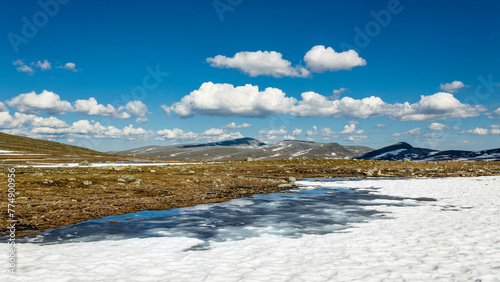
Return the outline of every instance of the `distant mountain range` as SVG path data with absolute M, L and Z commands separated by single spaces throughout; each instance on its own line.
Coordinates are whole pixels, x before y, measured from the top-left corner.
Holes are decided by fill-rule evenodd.
M 240 138 L 232 140 L 210 143 L 191 144 L 187 145 L 157 146 L 148 146 L 125 151 L 115 152 L 108 152 L 114 154 L 130 156 L 158 158 L 190 160 L 242 160 L 248 158 L 252 158 L 256 160 L 276 160 L 280 159 L 313 158 L 326 159 L 349 158 L 372 151 L 372 148 L 361 146 L 343 146 L 337 143 L 322 143 L 305 141 L 287 140 L 271 144 L 266 144 L 254 138 Z
M 394 160 L 399 161 L 403 160 L 420 161 L 432 161 L 455 160 L 477 160 L 500 161 L 500 148 L 487 150 L 477 151 L 448 150 L 442 151 L 423 148 L 416 148 L 405 142 L 401 142 L 376 150 L 371 151 L 355 157 L 353 159 L 384 160 Z
M 242 138 L 218 142 L 164 146 L 148 146 L 124 151 L 103 153 L 84 148 L 60 143 L 7 134 L 0 132 L 0 164 L 18 163 L 59 162 L 77 162 L 82 160 L 99 161 L 115 161 L 120 160 L 139 161 L 141 157 L 200 161 L 211 160 L 242 160 L 248 158 L 252 158 L 256 160 L 270 160 L 306 158 L 313 159 L 345 159 L 390 160 L 401 161 L 405 160 L 420 161 L 469 160 L 500 161 L 500 148 L 480 151 L 446 150 L 442 151 L 425 148 L 416 148 L 405 142 L 398 143 L 376 150 L 363 146 L 348 146 L 335 143 L 323 143 L 306 141 L 286 140 L 271 144 L 266 144 L 254 138 Z

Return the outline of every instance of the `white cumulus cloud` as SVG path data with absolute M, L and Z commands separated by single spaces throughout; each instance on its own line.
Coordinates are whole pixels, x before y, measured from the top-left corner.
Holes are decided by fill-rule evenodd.
M 314 92 L 306 92 L 301 94 L 302 100 L 298 102 L 298 104 L 291 108 L 290 113 L 295 116 L 304 117 L 322 116 L 325 117 L 333 116 L 338 117 L 365 118 L 373 117 L 381 115 L 387 112 L 389 105 L 384 102 L 378 97 L 371 96 L 360 100 L 349 97 L 344 97 L 339 100 L 331 100 L 324 96 Z
M 326 47 L 322 45 L 318 45 L 313 47 L 305 54 L 304 59 L 308 68 L 311 72 L 320 73 L 327 71 L 352 70 L 351 69 L 357 66 L 366 66 L 366 61 L 362 58 L 361 58 L 357 52 L 353 50 L 350 50 L 338 53 L 333 48 L 329 47 L 325 48 Z
M 212 136 L 224 134 L 226 131 L 224 129 L 218 128 L 213 128 L 206 130 L 202 135 L 208 136 Z
M 448 83 L 440 84 L 440 89 L 447 92 L 454 93 L 458 91 L 458 90 L 462 88 L 467 87 L 463 82 L 459 81 L 454 81 L 450 83 Z
M 498 116 L 500 116 L 500 107 L 494 111 L 492 112 Z
M 350 89 L 342 87 L 338 89 L 334 89 L 333 92 L 333 94 L 337 96 Z
M 296 99 L 292 97 L 286 97 L 284 92 L 276 88 L 267 88 L 263 91 L 259 91 L 258 86 L 247 85 L 235 87 L 230 84 L 215 84 L 211 82 L 206 82 L 201 85 L 199 89 L 192 92 L 188 95 L 183 97 L 180 102 L 175 103 L 169 107 L 163 104 L 162 108 L 169 114 L 173 112 L 182 117 L 190 117 L 196 115 L 221 116 L 258 117 L 263 118 L 272 115 L 287 113 L 289 108 L 295 104 Z
M 125 107 L 128 112 L 132 115 L 138 116 L 137 117 L 136 122 L 140 123 L 144 123 L 148 121 L 149 120 L 145 117 L 148 112 L 147 106 L 142 102 L 140 101 L 131 101 L 127 103 Z
M 490 133 L 488 129 L 477 127 L 476 128 L 472 130 L 462 131 L 461 134 L 474 135 L 488 135 Z
M 350 136 L 344 139 L 346 140 L 354 142 L 358 142 L 362 141 L 367 138 L 369 138 L 365 135 L 352 135 L 354 136 Z
M 61 69 L 69 70 L 75 72 L 79 71 L 76 68 L 76 64 L 71 62 L 69 62 L 65 64 L 62 66 L 57 67 L 59 68 L 63 68 Z
M 92 97 L 86 100 L 82 99 L 75 101 L 75 106 L 76 112 L 84 115 L 93 116 L 98 116 L 114 118 L 121 118 L 123 119 L 132 117 L 129 113 L 117 110 L 113 106 L 109 104 L 106 106 L 99 104 L 95 98 Z
M 478 116 L 481 112 L 486 110 L 482 105 L 473 106 L 462 103 L 451 94 L 443 92 L 440 92 L 435 94 L 427 96 L 422 95 L 419 102 L 412 104 L 407 103 L 394 105 L 390 117 L 394 119 L 405 121 L 423 121 L 447 119 L 460 118 L 466 118 Z
M 0 112 L 8 112 L 8 108 L 6 106 L 3 102 L 0 102 Z
M 344 134 L 350 134 L 354 132 L 355 132 L 356 125 L 354 124 L 347 124 L 344 126 L 344 130 L 339 133 Z
M 210 63 L 212 67 L 237 69 L 253 77 L 263 75 L 277 77 L 289 76 L 290 77 L 306 77 L 309 75 L 309 71 L 303 67 L 299 66 L 292 66 L 290 61 L 284 59 L 281 53 L 274 51 L 260 51 L 252 52 L 245 51 L 236 53 L 233 57 L 227 57 L 222 55 L 218 55 L 212 58 L 207 58 L 206 61 Z
M 36 94 L 34 91 L 32 92 L 21 94 L 5 102 L 11 107 L 16 108 L 20 113 L 38 114 L 41 110 L 53 115 L 64 114 L 68 112 L 72 112 L 74 109 L 68 101 L 62 101 L 58 95 L 50 91 L 44 90 L 40 94 Z
M 35 66 L 40 68 L 43 71 L 50 70 L 51 68 L 51 63 L 46 60 L 45 60 L 42 62 L 39 60 L 36 64 Z
M 157 135 L 158 135 L 160 140 L 171 139 L 193 139 L 197 138 L 198 134 L 191 132 L 186 132 L 181 129 L 177 128 L 173 128 L 175 129 L 165 129 L 157 131 Z
M 14 64 L 12 65 L 16 66 L 17 71 L 19 72 L 23 72 L 29 74 L 27 75 L 32 75 L 34 72 L 33 68 L 25 64 L 24 63 L 22 60 L 18 59 L 12 63 Z
M 225 129 L 231 129 L 248 128 L 252 126 L 252 125 L 248 123 L 245 123 L 238 125 L 234 122 L 232 122 L 223 127 Z
M 432 130 L 439 131 L 449 129 L 449 126 L 447 125 L 435 122 L 433 123 L 431 123 L 427 128 L 427 129 Z
M 302 135 L 303 130 L 301 129 L 297 129 L 299 128 L 295 129 L 294 129 L 292 133 L 293 137 L 294 136 Z
M 215 84 L 211 82 L 206 82 L 201 85 L 199 89 L 192 92 L 171 106 L 163 105 L 162 107 L 167 114 L 175 113 L 181 117 L 191 117 L 197 115 L 220 116 L 255 117 L 263 118 L 273 115 L 288 114 L 299 117 L 324 117 L 351 118 L 371 118 L 381 116 L 385 116 L 395 120 L 406 121 L 428 121 L 474 117 L 486 110 L 484 106 L 463 104 L 450 93 L 441 92 L 426 96 L 421 94 L 420 100 L 415 103 L 408 102 L 391 104 L 385 102 L 379 97 L 372 96 L 360 99 L 355 99 L 347 96 L 340 99 L 333 99 L 314 92 L 305 92 L 301 94 L 301 100 L 286 96 L 284 92 L 276 88 L 267 88 L 263 91 L 259 91 L 259 87 L 248 84 L 244 86 L 234 86 L 230 84 Z

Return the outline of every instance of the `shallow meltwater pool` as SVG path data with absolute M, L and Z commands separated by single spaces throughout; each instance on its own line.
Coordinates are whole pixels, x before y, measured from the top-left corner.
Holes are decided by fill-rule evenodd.
M 320 178 L 297 183 L 299 188 L 291 190 L 287 193 L 259 194 L 251 198 L 236 199 L 223 203 L 199 205 L 185 208 L 177 208 L 161 211 L 146 211 L 92 220 L 61 228 L 46 231 L 44 234 L 20 239 L 20 241 L 42 244 L 70 243 L 137 238 L 164 237 L 186 237 L 200 239 L 203 243 L 189 249 L 192 250 L 202 250 L 210 247 L 210 242 L 219 242 L 257 237 L 265 234 L 278 235 L 290 238 L 297 238 L 305 234 L 320 235 L 344 230 L 353 224 L 373 219 L 390 217 L 390 214 L 375 210 L 373 206 L 401 206 L 416 205 L 418 201 L 428 201 L 433 199 L 394 197 L 377 194 L 378 187 L 369 187 L 361 189 L 347 186 L 345 188 L 329 187 L 338 180 Z

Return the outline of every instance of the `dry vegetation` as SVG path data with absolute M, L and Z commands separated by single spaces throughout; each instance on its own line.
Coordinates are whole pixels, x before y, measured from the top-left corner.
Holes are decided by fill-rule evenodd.
M 139 167 L 135 166 L 119 167 L 108 166 L 100 168 L 92 167 L 34 168 L 35 167 L 16 168 L 16 217 L 18 221 L 18 236 L 40 233 L 44 230 L 111 215 L 125 214 L 145 210 L 162 210 L 178 207 L 184 207 L 204 203 L 214 203 L 261 193 L 268 193 L 284 191 L 292 187 L 293 178 L 328 177 L 460 177 L 491 175 L 500 175 L 500 162 L 405 162 L 346 160 L 283 160 L 281 161 L 234 161 L 180 165 Z M 0 171 L 0 197 L 3 207 L 0 222 L 0 235 L 6 235 L 7 219 L 7 164 Z

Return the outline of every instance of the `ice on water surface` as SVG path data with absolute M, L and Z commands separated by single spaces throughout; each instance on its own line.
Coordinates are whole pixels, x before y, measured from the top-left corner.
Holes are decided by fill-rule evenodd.
M 328 187 L 332 180 L 321 179 L 321 182 L 306 182 L 302 184 L 302 189 L 295 189 L 287 193 L 278 193 L 263 195 L 256 195 L 252 198 L 237 199 L 222 203 L 197 205 L 193 207 L 181 208 L 176 208 L 164 211 L 146 211 L 118 216 L 113 216 L 48 231 L 41 235 L 29 238 L 30 243 L 68 243 L 89 241 L 155 237 L 159 236 L 176 237 L 187 237 L 200 239 L 206 242 L 213 241 L 239 240 L 252 237 L 257 237 L 263 234 L 279 235 L 291 238 L 297 238 L 305 234 L 313 234 L 320 235 L 342 230 L 349 227 L 352 223 L 361 222 L 374 218 L 381 218 L 387 215 L 372 208 L 377 205 L 388 205 L 399 206 L 410 204 L 402 201 L 406 198 L 396 197 L 389 197 L 375 193 L 375 188 L 366 189 L 338 188 Z M 203 248 L 209 245 L 203 244 Z

